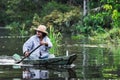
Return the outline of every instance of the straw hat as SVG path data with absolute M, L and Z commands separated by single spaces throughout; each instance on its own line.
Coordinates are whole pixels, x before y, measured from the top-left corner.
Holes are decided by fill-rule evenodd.
M 38 28 L 33 28 L 36 30 L 42 32 L 46 34 L 48 34 L 48 32 L 46 30 L 46 26 L 44 25 L 39 25 Z

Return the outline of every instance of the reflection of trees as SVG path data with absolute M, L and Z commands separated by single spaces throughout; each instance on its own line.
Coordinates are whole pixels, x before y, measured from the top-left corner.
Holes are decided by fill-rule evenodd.
M 19 52 L 21 55 L 22 51 L 22 47 L 23 41 L 22 42 L 23 38 L 20 38 L 16 37 L 18 38 L 10 36 L 6 36 L 5 38 L 5 36 L 2 38 L 0 38 L 1 44 L 0 46 L 1 50 L 0 50 L 2 53 L 0 54 L 8 55 L 12 55 L 17 52 Z M 25 39 L 25 38 L 24 37 L 24 39 Z
M 85 47 L 83 45 L 83 65 L 82 63 L 83 67 L 83 73 L 82 71 L 83 76 L 83 79 L 86 80 L 86 71 L 85 66 L 87 66 L 88 62 L 87 58 L 88 60 L 88 55 Z M 86 41 L 84 40 L 86 39 L 83 39 L 83 43 L 84 45 Z
M 83 47 L 83 70 L 82 75 L 83 73 L 83 79 L 86 80 L 86 75 L 87 71 L 85 67 L 88 66 L 88 55 L 86 51 L 86 49 L 87 48 Z
M 102 71 L 101 67 L 102 69 L 103 59 L 103 49 L 99 48 L 95 48 L 89 47 L 90 48 L 83 46 L 83 53 L 82 51 L 83 55 L 82 72 L 83 78 L 85 80 L 90 77 L 97 78 L 101 77 Z M 84 39 L 83 40 L 83 44 L 86 44 L 86 41 L 89 41 Z
M 107 52 L 104 56 L 104 60 L 105 58 L 104 63 L 105 63 L 107 64 L 103 66 L 103 70 L 102 71 L 103 77 L 108 78 L 113 78 L 118 79 L 116 78 L 120 77 L 120 68 L 119 70 L 120 62 L 120 50 L 119 46 L 114 45 L 110 45 L 110 48 L 107 49 Z
M 120 47 L 115 45 L 109 45 L 111 46 L 109 50 L 108 57 L 109 64 L 118 66 L 119 64 L 120 66 Z

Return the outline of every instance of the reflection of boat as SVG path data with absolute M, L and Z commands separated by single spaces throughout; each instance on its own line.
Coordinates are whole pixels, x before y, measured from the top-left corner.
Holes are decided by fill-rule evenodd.
M 60 69 L 60 70 L 57 68 L 53 69 L 45 68 L 40 69 L 36 68 L 33 68 L 29 67 L 31 68 L 25 67 L 23 69 L 22 75 L 23 79 L 28 79 L 26 80 L 31 79 L 29 80 L 34 79 L 43 79 L 41 80 L 46 79 L 52 79 L 53 80 L 60 79 L 64 80 L 64 79 L 68 78 L 68 80 L 72 78 L 76 78 L 76 74 L 74 70 L 72 68 L 68 69 Z
M 65 56 L 58 57 L 50 58 L 43 59 L 35 60 L 31 60 L 27 59 L 23 60 L 23 64 L 27 64 L 40 65 L 71 65 L 76 58 L 78 56 L 75 54 L 71 54 L 73 55 Z
M 11 68 L 11 66 L 0 66 L 1 70 L 0 71 L 0 80 L 4 80 L 3 79 L 7 80 L 9 78 L 11 80 L 16 79 L 21 80 L 21 77 L 25 79 L 22 80 L 47 80 L 45 79 L 50 80 L 48 79 L 53 80 L 58 80 L 56 79 L 61 80 L 66 80 L 67 77 L 69 79 L 67 80 L 71 80 L 71 78 L 76 78 L 76 75 L 75 68 L 66 68 L 62 67 L 64 66 L 60 67 L 56 65 L 46 66 L 47 67 L 43 66 L 39 66 L 37 65 L 35 66 L 23 66 L 20 68 L 16 68 L 18 69 Z
M 48 79 L 49 78 L 49 74 L 48 70 L 42 70 L 31 68 L 25 68 L 23 71 L 23 79 Z

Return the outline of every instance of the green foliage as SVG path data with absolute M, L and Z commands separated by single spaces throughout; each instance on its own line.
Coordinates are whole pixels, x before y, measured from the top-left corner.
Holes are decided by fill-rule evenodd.
M 43 18 L 43 22 L 46 24 L 52 24 L 56 30 L 63 32 L 69 32 L 73 31 L 74 27 L 71 25 L 73 25 L 79 20 L 80 16 L 80 9 L 78 8 L 73 8 L 75 9 L 71 10 L 68 12 L 63 13 L 57 10 L 54 10 L 51 14 L 46 16 Z
M 112 39 L 116 39 L 118 36 L 120 39 L 119 35 L 120 37 L 120 29 L 118 28 L 114 28 L 112 29 L 108 32 L 111 38 Z
M 55 31 L 52 25 L 49 27 L 49 31 L 50 31 L 49 33 L 49 37 L 51 40 L 53 44 L 53 46 L 50 50 L 50 53 L 53 54 L 58 55 L 59 53 L 59 46 L 57 46 L 61 43 L 62 37 L 62 36 L 60 32 L 55 32 Z
M 85 33 L 90 33 L 90 34 L 94 32 L 92 31 L 95 31 L 101 33 L 102 32 L 103 34 L 104 30 L 104 29 L 107 23 L 108 23 L 110 22 L 106 20 L 107 16 L 107 14 L 105 13 L 99 13 L 95 15 L 93 14 L 92 16 L 92 14 L 85 17 L 83 20 L 84 23 L 83 24 L 85 28 L 84 27 L 85 31 L 84 29 Z M 110 25 L 110 24 L 109 23 L 109 25 Z M 108 27 L 109 27 L 109 26 L 108 25 Z
M 25 24 L 22 24 L 14 22 L 12 23 L 11 24 L 6 26 L 9 30 L 10 28 L 10 35 L 11 35 L 14 36 L 12 35 L 17 36 L 23 36 L 28 35 L 28 31 L 25 30 L 25 26 L 26 28 Z
M 86 27 L 84 26 L 83 25 L 82 21 L 80 20 L 75 24 L 73 26 L 74 30 L 73 28 L 74 32 L 74 34 L 78 34 L 79 35 L 81 33 L 85 33 Z
M 100 7 L 101 8 L 99 12 L 100 13 L 92 13 L 90 12 L 89 15 L 85 16 L 83 19 L 82 15 L 81 17 L 82 13 L 83 0 L 65 0 L 67 1 L 61 0 L 1 0 L 0 5 L 0 14 L 1 12 L 0 19 L 0 26 L 9 26 L 11 30 L 11 33 L 9 34 L 27 35 L 29 30 L 31 31 L 33 27 L 37 27 L 39 24 L 43 24 L 48 25 L 50 24 L 54 26 L 55 31 L 57 31 L 63 33 L 69 33 L 75 35 L 76 33 L 79 37 L 79 34 L 86 34 L 94 36 L 96 36 L 98 33 L 98 37 L 100 32 L 100 34 L 104 34 L 107 36 L 103 36 L 105 37 L 110 36 L 108 35 L 112 36 L 110 30 L 112 30 L 114 28 L 119 28 L 120 23 L 120 9 L 119 0 L 90 0 L 88 3 L 89 7 L 89 11 L 92 8 Z M 107 30 L 107 34 L 106 35 L 106 30 Z M 117 33 L 116 31 L 115 33 Z M 112 34 L 114 34 L 113 32 Z M 82 5 L 79 5 L 80 4 Z
M 114 27 L 119 27 L 120 23 L 119 22 L 120 20 L 118 19 L 120 16 L 119 17 L 119 12 L 115 9 L 113 8 L 116 8 L 115 5 L 111 4 L 106 4 L 109 3 L 116 3 L 114 2 L 109 0 L 108 2 L 107 0 L 107 3 L 103 5 L 103 10 L 102 11 L 98 13 L 94 13 L 90 14 L 85 17 L 84 16 L 83 23 L 85 28 L 84 29 L 85 33 L 90 33 L 92 35 L 96 35 L 96 33 L 105 33 L 105 29 L 109 29 L 109 30 L 113 28 Z M 102 0 L 100 1 L 103 2 Z
M 31 35 L 34 34 L 34 28 L 37 28 L 41 23 L 40 24 L 41 20 L 41 19 L 37 13 L 35 13 L 32 21 L 32 25 L 29 30 L 31 33 Z
M 90 8 L 90 9 L 95 8 L 101 5 L 100 2 L 100 0 L 89 0 L 88 4 Z
M 72 39 L 75 40 L 84 39 L 86 37 L 83 35 L 75 35 L 77 36 L 72 36 Z
M 39 25 L 41 20 L 40 19 L 39 15 L 35 13 L 33 18 L 32 23 L 34 26 L 34 27 Z
M 96 33 L 95 37 L 94 35 L 93 38 L 97 40 L 97 39 L 103 41 L 104 43 L 108 43 L 108 44 L 112 43 L 113 44 L 117 44 L 119 42 L 120 36 L 120 29 L 118 28 L 114 28 L 108 31 L 107 29 L 105 32 L 106 33 Z
M 113 10 L 112 18 L 113 20 L 117 20 L 119 15 L 117 10 Z
M 114 26 L 112 27 L 119 27 L 120 28 L 119 24 L 120 26 L 120 18 L 119 20 L 120 16 L 120 12 L 116 11 L 118 10 L 113 10 L 112 17 L 113 21 L 112 25 Z
M 1 20 L 0 21 L 0 25 L 7 25 L 13 23 L 11 22 L 15 22 L 24 23 L 28 26 L 31 21 L 33 16 L 34 16 L 34 13 L 40 14 L 42 5 L 43 4 L 47 2 L 44 0 L 1 0 L 0 7 L 1 11 L 0 9 L 0 13 L 2 13 L 1 17 L 0 15 Z
M 118 4 L 113 4 L 118 2 L 114 1 L 114 2 L 109 0 L 109 1 L 106 2 L 111 4 L 105 4 L 103 5 L 103 9 L 100 13 L 96 13 L 96 15 L 92 14 L 89 16 L 90 15 L 86 16 L 90 18 L 89 19 L 83 18 L 85 19 L 84 23 L 85 21 L 85 26 L 87 26 L 86 30 L 87 29 L 89 29 L 88 31 L 94 35 L 94 36 L 98 36 L 93 38 L 97 39 L 100 38 L 98 39 L 108 40 L 108 42 L 110 42 L 117 39 L 120 39 L 119 36 L 119 27 L 120 23 L 118 22 L 120 22 L 119 17 L 120 19 L 120 12 L 116 9 L 119 9 L 115 6 Z M 88 27 L 88 26 L 90 26 L 90 30 Z M 93 24 L 90 24 L 91 23 Z M 98 26 L 100 27 L 97 27 Z
M 112 10 L 112 6 L 108 4 L 106 4 L 102 7 L 106 10 Z
M 48 3 L 43 5 L 42 7 L 43 11 L 41 12 L 41 16 L 45 16 L 49 14 L 55 10 L 57 10 L 64 13 L 65 12 L 71 11 L 70 10 L 74 7 L 64 4 L 58 3 L 54 1 L 50 1 L 52 2 L 48 2 Z M 58 14 L 59 14 L 59 13 L 58 12 Z

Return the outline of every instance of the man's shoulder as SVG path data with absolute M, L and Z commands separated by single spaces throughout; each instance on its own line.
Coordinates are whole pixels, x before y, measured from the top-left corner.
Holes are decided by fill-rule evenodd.
M 47 36 L 44 37 L 47 39 L 49 39 L 49 37 Z
M 33 39 L 38 38 L 36 37 L 38 36 L 34 35 L 29 38 Z
M 45 40 L 49 40 L 51 39 L 47 36 L 45 36 L 44 38 Z

